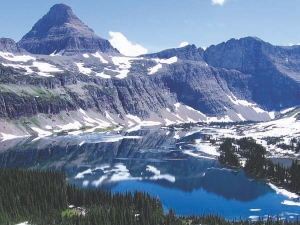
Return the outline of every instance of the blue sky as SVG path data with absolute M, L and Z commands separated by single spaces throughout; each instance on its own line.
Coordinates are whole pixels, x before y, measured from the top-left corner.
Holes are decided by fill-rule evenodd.
M 155 52 L 170 48 L 178 47 L 183 42 L 194 44 L 198 47 L 206 47 L 226 41 L 232 38 L 239 38 L 249 36 L 255 36 L 274 45 L 300 44 L 300 31 L 299 27 L 300 17 L 300 0 L 294 0 L 183 0 L 105 0 L 1 0 L 0 23 L 1 30 L 0 37 L 9 37 L 18 42 L 23 35 L 29 31 L 36 21 L 48 12 L 51 6 L 57 3 L 63 3 L 72 7 L 74 13 L 87 25 L 94 30 L 96 34 L 108 40 L 114 38 L 115 42 L 126 45 L 128 41 L 133 45 L 138 44 L 140 48 L 151 52 Z

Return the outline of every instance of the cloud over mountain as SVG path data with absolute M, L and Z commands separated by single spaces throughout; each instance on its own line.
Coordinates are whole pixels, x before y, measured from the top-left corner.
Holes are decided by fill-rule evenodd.
M 122 33 L 110 31 L 109 34 L 111 37 L 111 39 L 109 40 L 113 47 L 117 48 L 120 52 L 121 53 L 127 56 L 137 56 L 139 55 L 148 53 L 148 50 L 142 46 L 138 44 L 134 44 L 129 41 Z
M 186 42 L 181 42 L 179 46 L 181 49 L 181 47 L 185 47 L 185 46 L 189 45 L 189 43 L 185 41 Z

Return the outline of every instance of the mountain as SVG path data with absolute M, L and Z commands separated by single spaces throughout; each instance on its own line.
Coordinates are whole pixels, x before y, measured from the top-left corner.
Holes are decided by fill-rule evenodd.
M 17 53 L 25 53 L 26 51 L 19 46 L 13 39 L 7 38 L 0 38 L 0 52 L 4 52 Z
M 250 120 L 265 121 L 272 119 L 283 109 L 300 105 L 300 46 L 284 47 L 274 46 L 257 38 L 251 37 L 230 40 L 210 47 L 204 50 L 193 45 L 165 50 L 157 53 L 148 54 L 137 57 L 127 57 L 122 55 L 105 40 L 99 37 L 76 17 L 69 6 L 58 4 L 53 6 L 47 14 L 35 24 L 31 31 L 25 35 L 19 43 L 7 38 L 0 39 L 0 132 L 3 136 L 37 134 L 41 136 L 48 135 L 66 130 L 80 132 L 120 127 L 130 130 L 136 130 L 143 126 L 176 124 L 185 122 L 240 121 Z
M 175 56 L 179 59 L 183 60 L 202 61 L 203 61 L 203 57 L 204 51 L 202 48 L 198 48 L 194 45 L 187 45 L 187 46 L 179 48 L 168 49 L 157 53 L 141 55 L 141 57 L 152 58 L 168 59 Z
M 218 45 L 207 48 L 204 54 L 204 59 L 209 65 L 220 68 L 239 71 L 245 74 L 250 74 L 248 91 L 250 91 L 252 100 L 263 106 L 267 110 L 278 110 L 300 104 L 300 50 L 300 46 L 283 47 L 279 46 L 274 46 L 255 37 L 246 37 L 238 40 L 234 39 L 222 43 Z
M 57 4 L 50 8 L 49 12 L 38 21 L 27 34 L 23 36 L 19 43 L 20 46 L 33 54 L 42 54 L 49 55 L 53 53 L 58 54 L 71 55 L 79 53 L 93 53 L 97 51 L 113 53 L 120 53 L 106 40 L 101 38 L 94 33 L 94 31 L 84 24 L 73 12 L 69 6 L 62 4 Z

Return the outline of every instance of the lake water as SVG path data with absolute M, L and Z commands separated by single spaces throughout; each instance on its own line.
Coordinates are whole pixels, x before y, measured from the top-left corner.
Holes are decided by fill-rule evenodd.
M 222 166 L 211 156 L 201 153 L 191 144 L 191 140 L 202 137 L 201 133 L 186 131 L 170 131 L 151 129 L 146 129 L 130 133 L 110 134 L 88 134 L 76 136 L 49 137 L 37 140 L 28 139 L 24 140 L 20 139 L 0 142 L 0 166 L 4 168 L 18 167 L 23 168 L 53 169 L 66 172 L 69 183 L 75 183 L 78 187 L 91 188 L 99 188 L 116 192 L 122 192 L 138 190 L 147 192 L 161 200 L 166 211 L 170 208 L 175 209 L 178 215 L 184 215 L 208 213 L 218 214 L 228 219 L 255 219 L 269 215 L 283 219 L 296 220 L 300 207 L 282 204 L 282 202 L 292 200 L 282 194 L 278 194 L 263 182 L 247 175 L 243 171 L 227 169 Z M 192 156 L 186 152 L 197 154 L 197 157 Z

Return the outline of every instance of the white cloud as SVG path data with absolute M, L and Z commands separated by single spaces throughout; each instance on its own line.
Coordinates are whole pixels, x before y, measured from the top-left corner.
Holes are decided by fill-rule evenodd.
M 293 43 L 289 43 L 288 46 L 300 45 L 300 43 L 295 44 Z
M 212 0 L 212 4 L 215 5 L 216 4 L 223 5 L 225 1 L 226 0 Z
M 122 34 L 123 33 L 110 31 L 109 34 L 111 37 L 110 42 L 113 47 L 118 49 L 120 52 L 121 53 L 127 56 L 137 56 L 139 55 L 148 53 L 148 50 L 140 45 L 136 44 L 133 44 Z
M 188 45 L 189 45 L 189 43 L 185 41 L 185 42 L 180 43 L 179 47 L 182 48 L 180 47 L 184 47 Z

